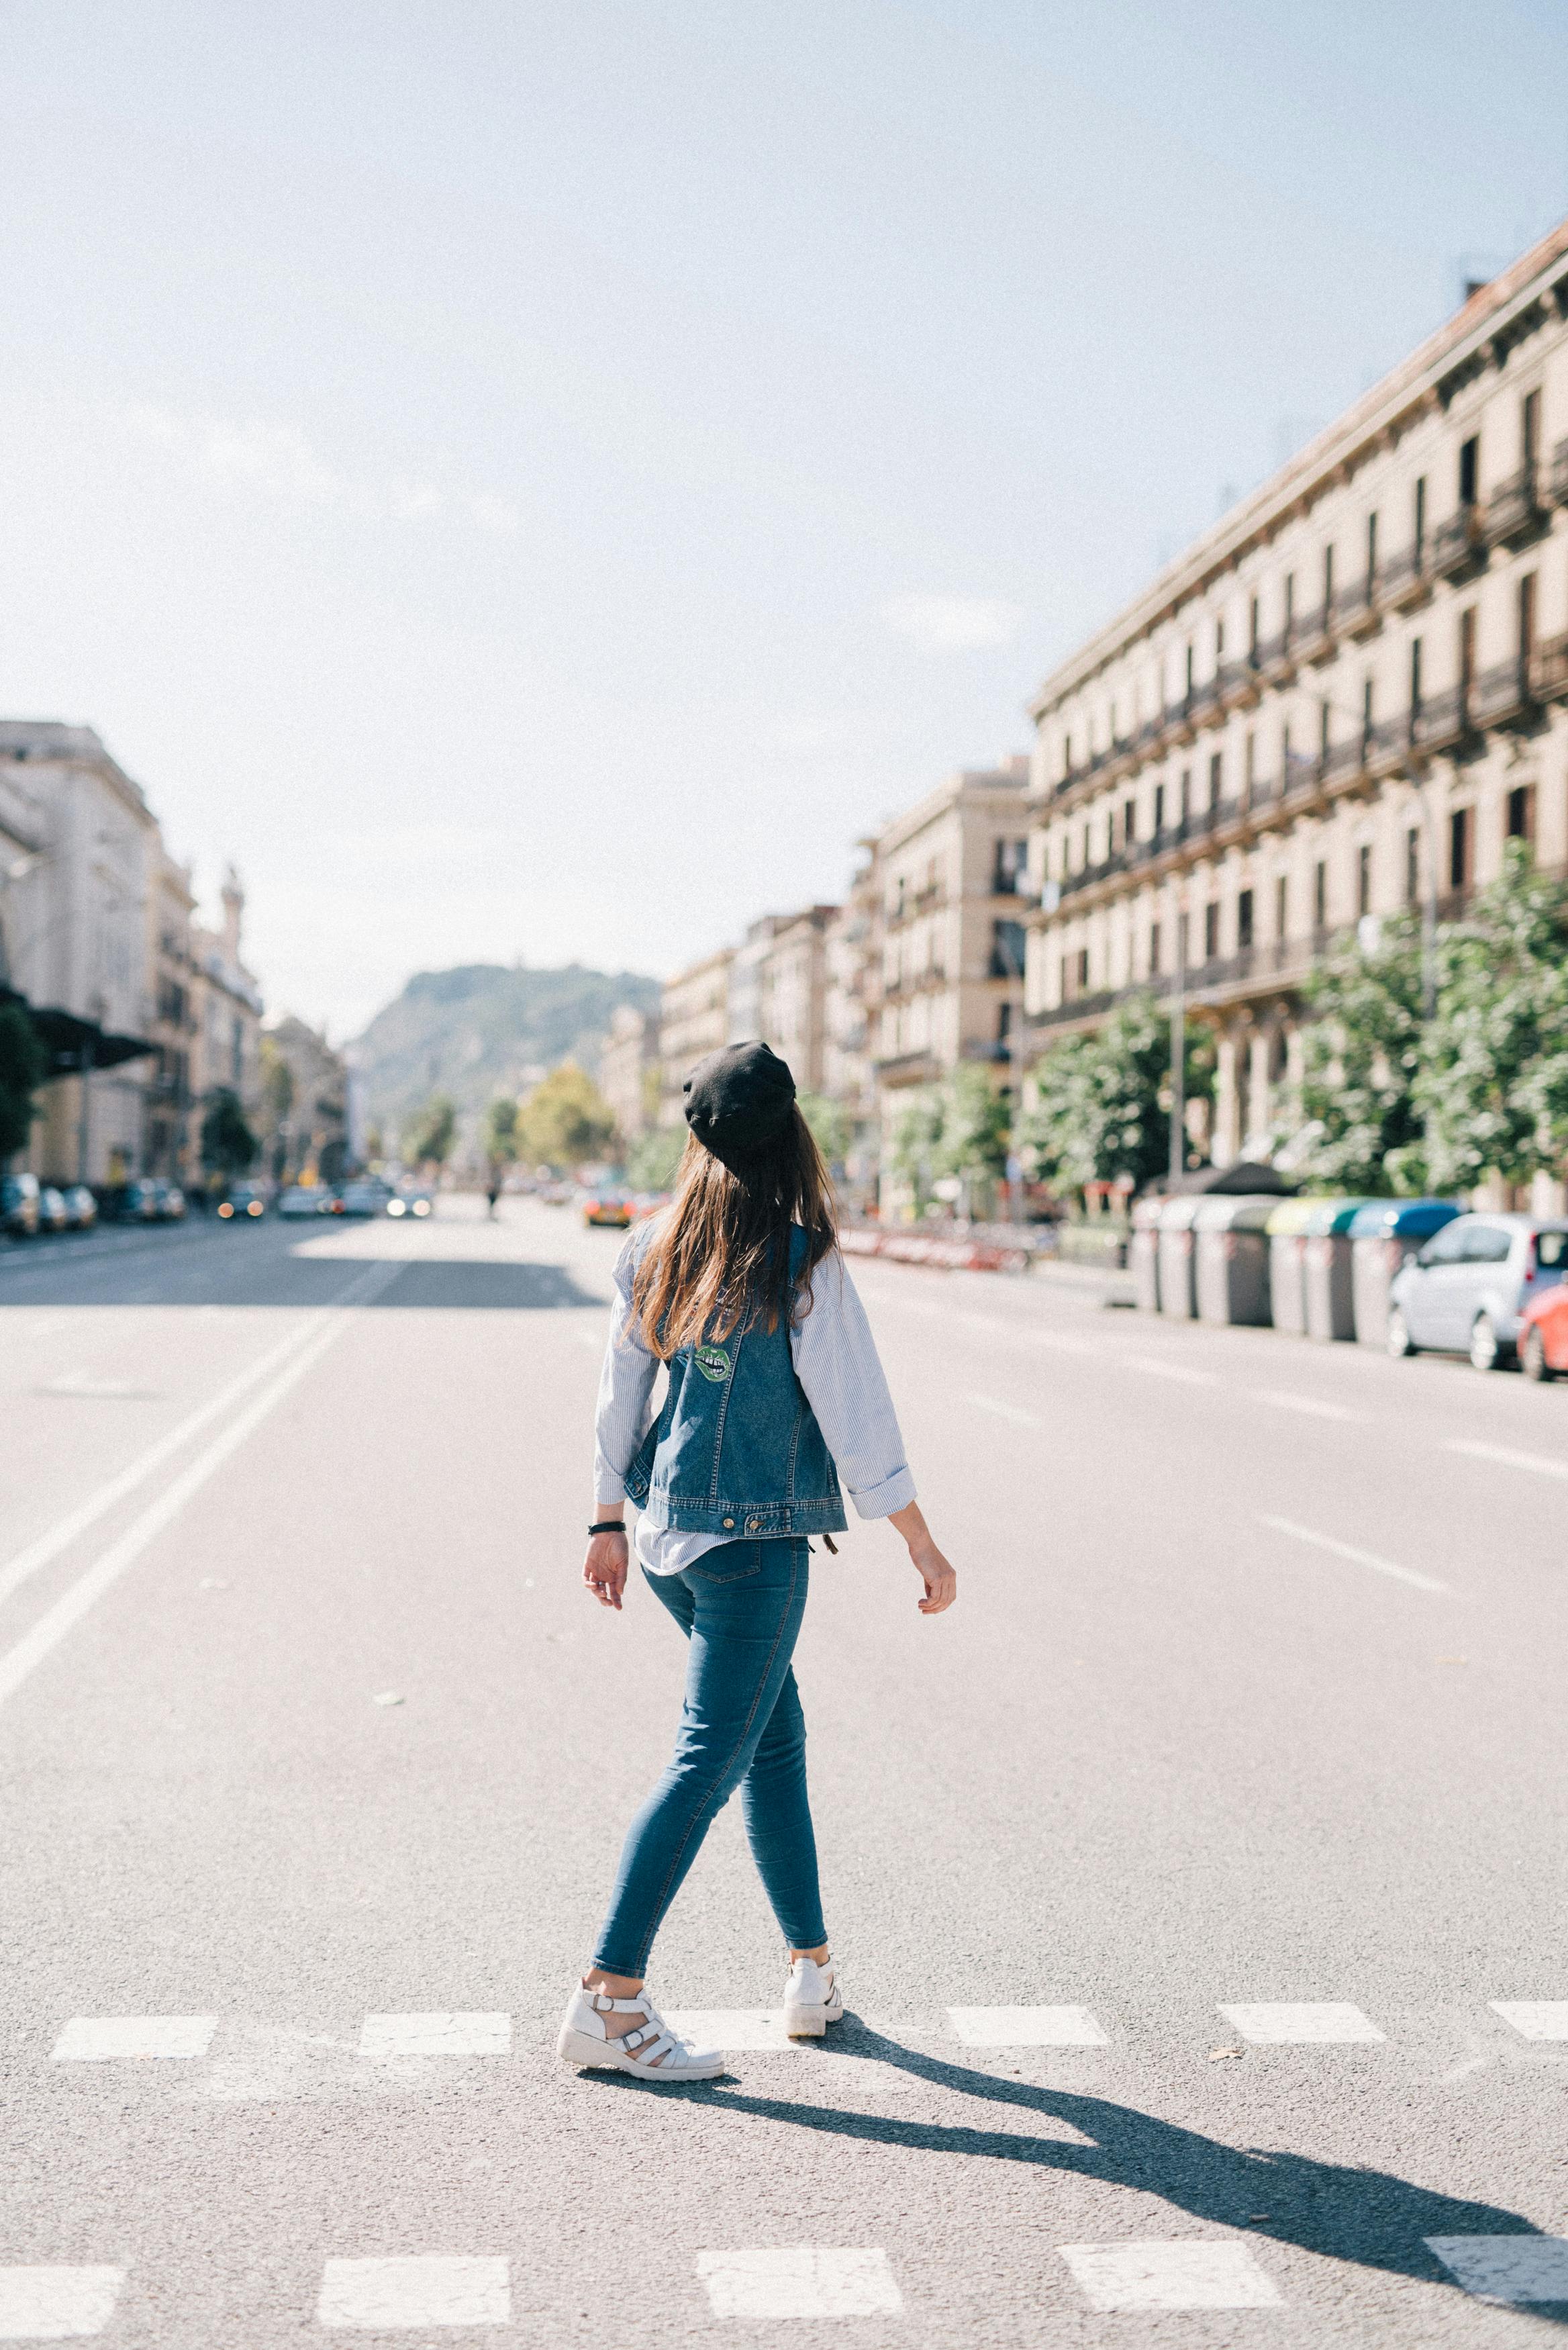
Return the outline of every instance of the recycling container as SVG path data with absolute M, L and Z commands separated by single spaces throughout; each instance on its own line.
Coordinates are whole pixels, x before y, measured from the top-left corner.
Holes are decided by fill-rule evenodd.
M 1160 1215 L 1167 1202 L 1160 1196 L 1135 1201 L 1131 1212 L 1131 1232 L 1128 1260 L 1134 1281 L 1137 1309 L 1152 1313 L 1159 1311 L 1159 1270 L 1158 1227 Z
M 1394 1276 L 1431 1234 L 1461 1212 L 1456 1203 L 1438 1200 L 1370 1201 L 1358 1211 L 1351 1225 L 1353 1310 L 1356 1342 L 1382 1349 L 1386 1344 L 1389 1294 Z
M 1351 1226 L 1361 1209 L 1372 1203 L 1361 1198 L 1315 1201 L 1304 1227 L 1303 1275 L 1306 1336 L 1319 1341 L 1351 1340 L 1355 1334 Z
M 1265 1225 L 1270 1255 L 1271 1315 L 1274 1328 L 1303 1336 L 1306 1328 L 1304 1277 L 1305 1227 L 1313 1210 L 1322 1204 L 1320 1201 L 1297 1199 L 1276 1201 Z
M 1187 1194 L 1166 1201 L 1159 1215 L 1158 1265 L 1159 1312 L 1168 1317 L 1190 1319 L 1197 1315 L 1193 1222 L 1201 1195 Z
M 1196 1290 L 1199 1316 L 1207 1323 L 1264 1326 L 1270 1322 L 1270 1247 L 1267 1226 L 1279 1203 L 1277 1195 L 1210 1195 L 1201 1200 L 1193 1223 L 1196 1244 Z

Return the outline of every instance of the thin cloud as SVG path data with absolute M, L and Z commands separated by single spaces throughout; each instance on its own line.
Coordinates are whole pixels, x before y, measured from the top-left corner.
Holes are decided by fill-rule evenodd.
M 945 655 L 1011 644 L 1016 641 L 1025 616 L 1022 608 L 1007 601 L 948 595 L 907 594 L 892 598 L 881 608 L 881 618 L 888 627 L 929 654 Z

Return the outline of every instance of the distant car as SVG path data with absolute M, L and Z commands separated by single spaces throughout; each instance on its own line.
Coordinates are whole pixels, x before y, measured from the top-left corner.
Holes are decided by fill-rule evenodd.
M 432 1202 L 429 1194 L 422 1191 L 405 1191 L 395 1194 L 387 1200 L 385 1212 L 392 1218 L 410 1216 L 425 1219 L 432 1213 Z
M 260 1187 L 253 1184 L 243 1183 L 231 1186 L 218 1203 L 217 1211 L 219 1218 L 227 1221 L 242 1221 L 259 1220 L 265 1215 L 265 1198 Z
M 40 1230 L 52 1233 L 64 1233 L 70 1229 L 69 1213 L 64 1193 L 55 1186 L 46 1185 L 40 1188 L 38 1203 Z
M 17 1238 L 35 1236 L 39 1228 L 40 1213 L 39 1206 L 40 1187 L 36 1177 L 29 1173 L 0 1176 L 0 1231 Z
M 294 1186 L 285 1191 L 277 1200 L 275 1213 L 284 1218 L 314 1218 L 328 1211 L 334 1195 L 324 1186 Z
M 385 1212 L 393 1195 L 389 1186 L 372 1180 L 350 1181 L 342 1187 L 337 1197 L 338 1211 L 347 1215 L 362 1216 L 378 1216 Z
M 1524 1375 L 1537 1381 L 1546 1381 L 1560 1374 L 1568 1374 L 1568 1280 L 1560 1280 L 1534 1295 L 1523 1312 L 1518 1350 Z M 1568 1256 L 1568 1234 L 1544 1231 L 1537 1237 L 1537 1253 L 1544 1265 L 1551 1256 L 1561 1265 Z
M 151 1222 L 158 1220 L 159 1201 L 156 1185 L 149 1179 L 134 1179 L 111 1187 L 103 1196 L 101 1212 L 106 1221 L 120 1222 Z
M 1522 1214 L 1477 1212 L 1459 1216 L 1438 1231 L 1395 1277 L 1391 1286 L 1387 1342 L 1390 1354 L 1402 1357 L 1427 1348 L 1467 1353 L 1475 1367 L 1490 1371 L 1515 1359 L 1526 1312 L 1538 1298 L 1562 1285 L 1568 1272 L 1568 1222 L 1538 1220 Z
M 84 1183 L 66 1188 L 64 1194 L 70 1230 L 82 1232 L 90 1231 L 96 1224 L 99 1213 L 97 1201 L 90 1188 Z
M 182 1222 L 188 1211 L 184 1192 L 180 1186 L 164 1179 L 152 1179 L 152 1189 L 156 1203 L 154 1212 L 158 1221 Z
M 637 1212 L 636 1205 L 631 1196 L 622 1191 L 600 1190 L 588 1194 L 582 1204 L 585 1225 L 625 1229 L 633 1222 Z

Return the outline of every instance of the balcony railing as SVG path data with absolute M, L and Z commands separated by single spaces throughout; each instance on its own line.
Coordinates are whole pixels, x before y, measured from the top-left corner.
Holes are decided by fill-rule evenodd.
M 1568 694 L 1568 634 L 1562 634 L 1538 643 L 1531 657 L 1531 684 L 1538 701 L 1555 700 Z
M 1486 558 L 1487 546 L 1480 509 L 1474 504 L 1463 506 L 1438 527 L 1433 538 L 1431 568 L 1435 576 L 1450 579 L 1460 576 Z
M 1518 657 L 1482 671 L 1475 681 L 1471 702 L 1472 719 L 1477 725 L 1512 725 L 1527 720 L 1534 712 L 1534 703 L 1528 657 Z
M 1293 630 L 1288 627 L 1272 636 L 1260 639 L 1255 650 L 1254 664 L 1261 676 L 1270 676 L 1288 666 L 1292 654 Z
M 1296 623 L 1292 633 L 1292 649 L 1309 661 L 1323 658 L 1333 646 L 1333 609 L 1330 604 L 1324 603 L 1303 614 Z
M 1377 624 L 1381 597 L 1381 580 L 1377 572 L 1370 571 L 1338 590 L 1333 600 L 1332 616 L 1334 626 L 1347 629 L 1352 635 L 1360 636 L 1370 632 Z
M 1513 544 L 1530 536 L 1542 525 L 1545 518 L 1538 489 L 1538 467 L 1532 459 L 1520 467 L 1516 473 L 1498 484 L 1487 504 L 1484 528 L 1488 544 Z
M 1414 746 L 1424 751 L 1442 750 L 1463 739 L 1470 731 L 1469 702 L 1470 690 L 1468 684 L 1460 684 L 1425 701 L 1412 712 L 1411 739 Z
M 1429 551 L 1425 540 L 1417 540 L 1379 566 L 1380 594 L 1384 604 L 1397 609 L 1403 609 L 1418 601 L 1429 592 L 1430 581 Z

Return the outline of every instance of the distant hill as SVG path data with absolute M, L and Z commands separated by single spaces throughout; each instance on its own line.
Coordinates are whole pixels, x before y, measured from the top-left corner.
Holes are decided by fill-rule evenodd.
M 659 983 L 635 972 L 606 973 L 575 964 L 555 970 L 478 964 L 414 974 L 398 997 L 373 1018 L 353 1049 L 365 1082 L 368 1122 L 394 1144 L 408 1118 L 434 1092 L 446 1092 L 460 1107 L 462 1128 L 470 1130 L 490 1098 L 499 1091 L 517 1092 L 564 1059 L 572 1058 L 593 1074 L 612 1012 L 620 1003 L 647 1011 L 659 1006 Z

